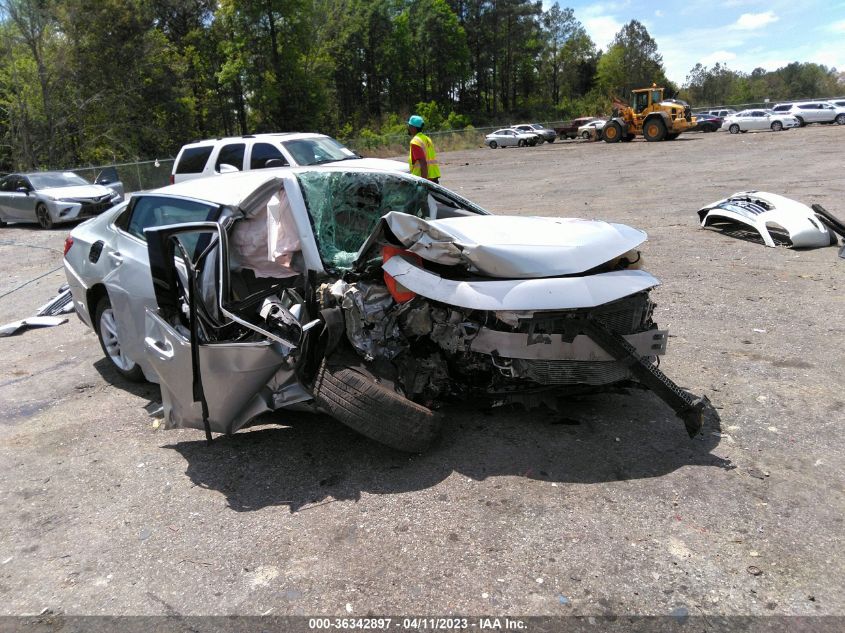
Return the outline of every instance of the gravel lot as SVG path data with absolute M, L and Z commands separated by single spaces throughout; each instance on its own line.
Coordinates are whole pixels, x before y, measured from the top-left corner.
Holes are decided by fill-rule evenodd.
M 408 457 L 369 442 L 324 416 L 270 417 L 268 423 L 206 446 L 201 431 L 156 431 L 143 406 L 159 399 L 158 387 L 121 382 L 102 358 L 96 337 L 72 315 L 68 324 L 0 340 L 0 614 L 40 613 L 46 608 L 57 614 L 332 614 L 691 615 L 845 615 L 843 537 L 843 423 L 845 419 L 845 264 L 833 247 L 807 251 L 772 249 L 697 228 L 697 207 L 742 189 L 762 189 L 823 206 L 845 219 L 845 126 L 813 126 L 781 133 L 687 134 L 674 142 L 607 145 L 573 140 L 535 148 L 461 151 L 442 155 L 443 183 L 498 213 L 576 216 L 624 222 L 648 231 L 645 268 L 661 279 L 656 320 L 673 334 L 661 368 L 679 384 L 710 397 L 722 417 L 692 441 L 667 406 L 647 391 L 574 400 L 558 412 L 505 409 L 486 412 L 472 402 L 444 410 L 447 424 L 442 443 L 425 455 Z M 61 249 L 67 228 L 41 232 L 32 225 L 0 228 L 0 323 L 31 315 L 62 284 Z

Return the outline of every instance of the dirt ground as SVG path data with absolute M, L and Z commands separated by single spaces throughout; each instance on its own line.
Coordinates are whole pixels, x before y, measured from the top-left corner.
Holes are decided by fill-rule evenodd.
M 624 222 L 648 231 L 644 267 L 662 280 L 655 320 L 673 334 L 661 368 L 678 383 L 713 400 L 721 418 L 692 441 L 664 403 L 646 391 L 582 398 L 554 411 L 486 410 L 471 402 L 447 408 L 444 439 L 429 453 L 411 457 L 380 447 L 326 417 L 275 415 L 259 426 L 206 446 L 201 431 L 156 431 L 144 407 L 160 398 L 156 385 L 129 385 L 110 371 L 94 336 L 72 314 L 68 324 L 0 340 L 0 614 L 266 614 L 669 615 L 845 615 L 843 537 L 843 423 L 845 419 L 845 262 L 833 247 L 807 251 L 767 248 L 698 228 L 696 208 L 741 189 L 759 189 L 822 205 L 845 219 L 845 126 L 815 126 L 781 133 L 688 134 L 673 142 L 616 144 L 567 141 L 535 148 L 461 151 L 442 155 L 443 183 L 497 213 L 575 216 Z M 61 251 L 67 228 L 41 231 L 32 225 L 0 228 L 0 323 L 28 316 L 62 284 Z

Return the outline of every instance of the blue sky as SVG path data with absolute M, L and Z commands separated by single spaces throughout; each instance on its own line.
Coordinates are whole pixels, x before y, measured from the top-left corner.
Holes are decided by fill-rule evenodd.
M 544 9 L 556 3 L 574 9 L 575 16 L 584 26 L 598 48 L 605 49 L 617 31 L 634 18 L 643 23 L 657 43 L 668 77 L 679 84 L 683 84 L 690 69 L 699 62 L 709 67 L 720 61 L 733 70 L 749 72 L 758 67 L 774 70 L 794 61 L 819 63 L 845 71 L 845 0 L 711 0 L 704 2 L 678 2 L 630 0 L 592 2 L 544 0 Z

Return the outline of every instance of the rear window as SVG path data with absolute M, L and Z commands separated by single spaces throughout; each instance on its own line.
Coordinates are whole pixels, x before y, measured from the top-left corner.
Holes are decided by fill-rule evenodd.
M 201 173 L 212 151 L 213 145 L 185 148 L 176 166 L 176 174 L 180 174 Z
M 787 111 L 792 107 L 789 105 L 778 105 L 772 110 L 776 112 L 782 112 Z
M 125 229 L 128 233 L 145 241 L 144 229 L 161 226 L 191 222 L 201 222 L 215 219 L 218 211 L 217 207 L 191 200 L 154 196 L 143 196 L 138 199 L 133 208 Z M 185 240 L 188 251 L 193 253 L 199 234 L 190 234 Z

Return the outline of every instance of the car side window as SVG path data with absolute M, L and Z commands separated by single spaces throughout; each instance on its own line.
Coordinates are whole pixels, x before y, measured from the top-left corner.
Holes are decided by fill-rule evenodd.
M 144 229 L 172 224 L 207 221 L 215 218 L 218 211 L 217 207 L 196 201 L 183 199 L 158 196 L 143 196 L 138 198 L 130 211 L 131 214 L 125 224 L 125 231 L 132 235 L 146 242 Z M 120 226 L 124 227 L 124 222 L 120 222 Z
M 176 167 L 176 174 L 202 173 L 213 148 L 211 145 L 197 147 L 186 148 L 183 152 Z
M 13 177 L 4 177 L 0 182 L 0 191 L 6 192 L 13 190 L 11 186 L 13 181 Z
M 221 149 L 217 158 L 215 169 L 219 172 L 221 164 L 226 164 L 231 165 L 239 170 L 243 171 L 243 163 L 245 148 L 245 143 L 225 144 Z
M 284 165 L 288 165 L 288 162 L 278 148 L 271 144 L 267 143 L 255 143 L 252 148 L 250 159 L 250 169 L 262 169 L 266 167 L 267 160 L 278 159 L 282 161 Z

